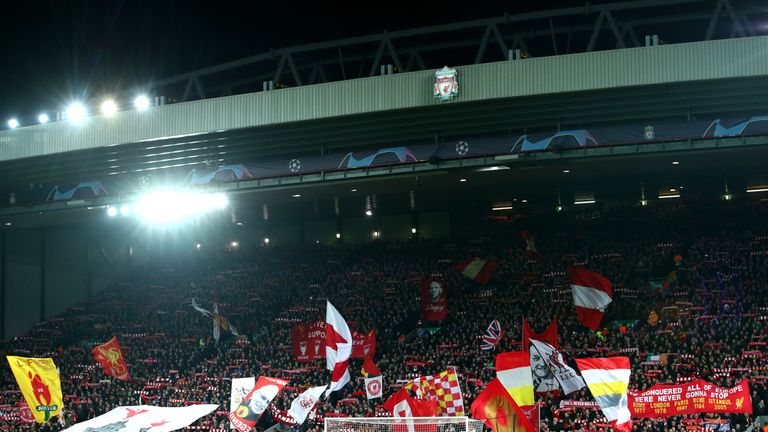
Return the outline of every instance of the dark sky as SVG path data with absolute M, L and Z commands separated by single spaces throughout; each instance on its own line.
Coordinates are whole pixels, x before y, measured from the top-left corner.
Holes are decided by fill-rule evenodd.
M 23 0 L 3 3 L 0 24 L 0 39 L 4 52 L 0 66 L 0 119 L 1 123 L 14 116 L 30 119 L 43 109 L 53 113 L 74 97 L 92 98 L 126 89 L 155 78 L 162 78 L 277 48 L 401 29 L 481 18 L 568 6 L 583 5 L 584 1 L 502 1 L 484 0 L 472 2 L 348 2 L 332 1 L 296 2 L 284 1 L 115 0 Z

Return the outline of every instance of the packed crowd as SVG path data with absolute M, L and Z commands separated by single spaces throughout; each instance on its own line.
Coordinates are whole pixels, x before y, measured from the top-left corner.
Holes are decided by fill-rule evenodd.
M 266 375 L 289 380 L 288 387 L 273 402 L 276 409 L 287 409 L 293 397 L 306 387 L 326 384 L 331 379 L 324 362 L 298 363 L 291 353 L 291 328 L 297 323 L 323 319 L 326 298 L 334 304 L 353 329 L 364 332 L 377 328 L 376 362 L 385 377 L 384 400 L 410 378 L 454 368 L 459 372 L 467 413 L 474 398 L 494 376 L 494 354 L 520 349 L 523 317 L 541 332 L 555 316 L 559 320 L 559 345 L 571 366 L 575 357 L 629 355 L 632 363 L 631 389 L 644 389 L 658 382 L 678 383 L 696 376 L 728 388 L 743 378 L 750 378 L 754 415 L 722 415 L 733 430 L 744 431 L 758 415 L 768 414 L 767 302 L 761 301 L 768 285 L 768 230 L 762 222 L 768 214 L 766 205 L 673 206 L 662 208 L 630 208 L 576 215 L 566 214 L 477 222 L 450 241 L 375 242 L 363 245 L 290 247 L 273 245 L 252 250 L 203 252 L 191 262 L 148 269 L 58 316 L 36 325 L 27 335 L 2 343 L 2 355 L 51 356 L 60 370 L 65 403 L 64 414 L 45 426 L 22 424 L 14 414 L 21 397 L 9 368 L 0 368 L 0 429 L 18 431 L 59 430 L 123 405 L 181 406 L 193 403 L 219 403 L 220 410 L 195 424 L 203 431 L 230 431 L 227 416 L 231 378 Z M 613 281 L 615 295 L 598 334 L 576 323 L 566 270 L 572 264 L 585 265 Z M 593 400 L 586 388 L 572 395 L 540 394 L 542 430 L 607 430 L 599 410 L 560 408 L 561 400 Z M 318 403 L 316 414 L 301 429 L 320 431 L 325 416 L 384 416 L 379 400 L 367 401 L 359 372 L 362 360 L 352 360 L 352 383 L 340 397 Z M 449 316 L 443 323 L 420 320 L 418 279 L 433 273 L 446 275 Z M 92 347 L 109 339 L 116 334 L 130 368 L 131 381 L 118 381 L 105 376 L 90 354 Z M 244 337 L 212 341 L 210 320 L 191 308 L 192 297 L 209 310 L 215 296 L 219 297 L 219 309 Z M 475 255 L 501 262 L 488 285 L 482 286 L 452 270 L 452 265 Z M 634 430 L 646 432 L 700 430 L 705 415 L 634 421 Z M 496 351 L 480 351 L 480 337 L 493 319 L 501 321 L 505 335 Z M 538 255 L 528 254 L 519 233 L 525 229 L 533 235 Z M 261 430 L 273 424 L 269 412 L 258 423 Z

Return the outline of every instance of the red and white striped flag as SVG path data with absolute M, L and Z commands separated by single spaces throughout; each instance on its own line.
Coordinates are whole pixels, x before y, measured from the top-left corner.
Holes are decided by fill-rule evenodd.
M 632 431 L 631 414 L 628 408 L 628 400 L 627 389 L 631 372 L 629 357 L 610 357 L 608 358 L 598 358 L 576 359 L 577 365 L 581 371 L 583 377 L 593 396 L 599 405 L 604 415 L 616 432 L 628 432 Z
M 611 282 L 603 276 L 599 274 L 582 267 L 571 267 L 570 271 L 571 285 L 575 308 L 578 321 L 583 325 L 593 330 L 597 330 L 604 315 L 605 308 L 611 303 L 613 294 Z
M 331 383 L 328 389 L 328 393 L 339 390 L 351 380 L 348 368 L 352 349 L 352 337 L 351 332 L 345 320 L 331 303 L 328 300 L 327 305 L 325 334 L 326 336 L 325 346 L 327 365 L 327 369 L 332 371 Z

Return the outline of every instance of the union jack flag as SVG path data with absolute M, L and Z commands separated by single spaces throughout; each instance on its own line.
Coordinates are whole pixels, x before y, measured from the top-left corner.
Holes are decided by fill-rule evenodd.
M 498 320 L 493 320 L 488 327 L 485 334 L 482 337 L 482 341 L 480 347 L 483 350 L 494 350 L 498 345 L 500 341 L 503 336 L 503 332 L 500 324 Z

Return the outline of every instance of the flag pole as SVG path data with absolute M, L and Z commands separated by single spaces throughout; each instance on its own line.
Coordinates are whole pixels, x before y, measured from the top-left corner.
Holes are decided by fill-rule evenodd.
M 539 402 L 537 402 L 537 420 L 538 418 L 537 424 L 538 422 L 537 427 L 539 432 L 541 431 L 541 422 L 540 411 L 541 403 Z

